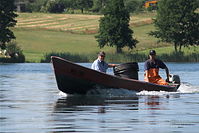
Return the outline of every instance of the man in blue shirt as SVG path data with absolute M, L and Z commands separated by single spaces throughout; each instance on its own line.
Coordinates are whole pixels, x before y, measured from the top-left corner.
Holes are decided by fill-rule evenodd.
M 113 67 L 117 65 L 115 64 L 109 64 L 104 61 L 105 59 L 105 52 L 101 51 L 103 52 L 101 52 L 98 54 L 98 58 L 94 61 L 91 67 L 91 68 L 100 72 L 102 72 L 106 73 L 106 72 L 109 67 Z

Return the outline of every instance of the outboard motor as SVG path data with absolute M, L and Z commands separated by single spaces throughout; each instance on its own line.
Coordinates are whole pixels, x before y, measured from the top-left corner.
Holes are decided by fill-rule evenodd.
M 115 75 L 120 77 L 131 78 L 129 79 L 134 79 L 138 80 L 138 75 L 139 67 L 137 62 L 129 62 L 131 63 L 126 63 L 118 65 L 113 68 L 114 74 Z
M 169 78 L 169 82 L 177 84 L 180 84 L 180 79 L 179 75 L 176 75 L 170 74 Z

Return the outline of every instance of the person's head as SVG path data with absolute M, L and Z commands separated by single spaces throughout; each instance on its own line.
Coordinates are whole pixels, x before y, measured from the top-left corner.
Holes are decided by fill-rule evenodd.
M 150 50 L 149 53 L 149 57 L 153 59 L 156 57 L 156 51 L 154 50 Z
M 105 57 L 105 53 L 106 52 L 103 51 L 99 52 L 98 57 L 101 61 L 104 61 Z

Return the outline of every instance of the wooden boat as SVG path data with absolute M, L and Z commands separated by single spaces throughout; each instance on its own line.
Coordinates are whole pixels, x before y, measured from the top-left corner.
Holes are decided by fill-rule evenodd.
M 57 83 L 58 89 L 63 92 L 69 94 L 85 94 L 89 91 L 95 89 L 119 89 L 121 88 L 129 90 L 138 91 L 144 91 L 142 90 L 151 91 L 170 91 L 168 92 L 176 91 L 179 86 L 178 84 L 166 86 L 164 85 L 159 85 L 147 82 L 137 80 L 133 79 L 125 78 L 112 75 L 96 71 L 77 64 L 71 62 L 55 56 L 52 56 L 51 58 Z

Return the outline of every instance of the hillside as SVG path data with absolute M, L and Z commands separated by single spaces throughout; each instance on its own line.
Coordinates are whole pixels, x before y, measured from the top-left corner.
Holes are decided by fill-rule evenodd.
M 35 29 L 53 30 L 56 31 L 64 31 L 74 33 L 87 33 L 89 34 L 96 33 L 98 29 L 99 22 L 98 22 L 101 16 L 102 15 L 92 15 L 72 14 L 55 14 L 35 13 L 18 13 L 19 17 L 17 19 L 17 24 L 16 28 Z M 155 13 L 147 13 L 145 14 L 138 14 L 131 17 L 130 24 L 132 26 L 139 26 L 152 23 L 152 17 L 156 16 L 155 15 Z
M 103 50 L 111 54 L 114 54 L 116 48 L 106 47 L 101 49 L 96 45 L 98 45 L 96 41 L 95 36 L 97 32 L 99 23 L 100 15 L 93 15 L 71 14 L 56 14 L 34 13 L 18 13 L 17 21 L 18 21 L 16 26 L 13 30 L 17 38 L 17 42 L 22 48 L 28 62 L 39 62 L 43 58 L 44 54 L 52 52 L 59 52 L 75 54 L 80 54 L 95 56 L 98 51 Z M 155 13 L 150 13 L 146 12 L 146 13 L 132 15 L 130 22 L 130 27 L 134 30 L 134 34 L 135 38 L 139 41 L 136 48 L 132 50 L 128 50 L 127 48 L 124 48 L 125 53 L 137 53 L 139 50 L 139 53 L 147 53 L 148 49 L 155 48 L 159 48 L 160 53 L 170 53 L 174 51 L 170 44 L 162 43 L 157 43 L 157 41 L 154 37 L 148 36 L 148 32 L 155 29 L 152 24 L 152 20 L 155 16 Z

